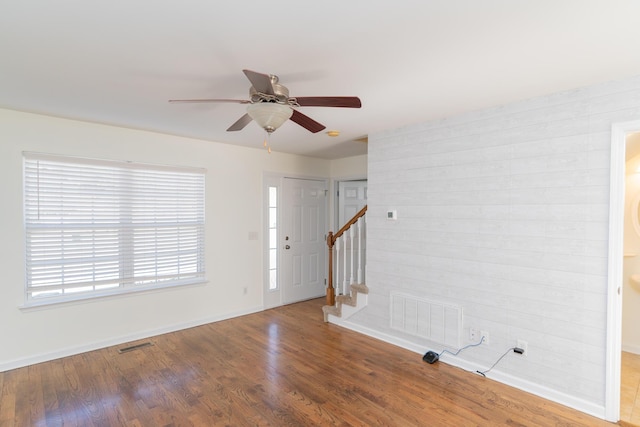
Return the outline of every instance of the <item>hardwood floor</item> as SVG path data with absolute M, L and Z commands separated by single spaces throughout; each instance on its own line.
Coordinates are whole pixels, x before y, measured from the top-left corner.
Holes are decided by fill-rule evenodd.
M 0 373 L 0 426 L 358 426 L 384 425 L 389 426 L 607 426 L 611 424 L 482 377 L 442 363 L 431 365 L 424 363 L 419 355 L 322 321 L 323 298 L 151 338 L 153 345 L 121 354 L 117 350 L 126 346 L 113 347 Z
M 621 363 L 621 401 L 620 416 L 621 420 L 629 422 L 633 425 L 640 426 L 640 355 L 627 352 L 622 352 Z

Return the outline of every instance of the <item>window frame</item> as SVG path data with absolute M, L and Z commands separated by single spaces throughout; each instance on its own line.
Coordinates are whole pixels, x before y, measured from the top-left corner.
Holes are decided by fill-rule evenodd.
M 25 252 L 24 308 L 77 301 L 206 283 L 205 268 L 205 201 L 206 169 L 193 167 L 159 165 L 136 162 L 107 160 L 28 152 L 23 152 L 23 217 Z M 87 238 L 83 231 L 78 231 L 78 240 L 108 245 L 95 236 L 106 228 L 110 231 L 108 252 L 112 255 L 105 282 L 71 281 L 65 282 L 64 273 L 59 273 L 59 283 L 34 284 L 34 274 L 34 267 L 49 263 L 62 272 L 75 261 L 65 259 L 64 248 L 68 239 L 64 236 L 68 229 L 85 229 L 95 237 Z M 60 209 L 47 210 L 47 220 L 40 220 L 40 205 L 36 207 L 38 214 L 33 220 L 33 179 L 29 174 L 41 170 L 39 161 L 50 167 L 50 173 L 60 167 L 60 174 L 70 173 L 69 178 L 60 186 L 69 184 L 69 189 L 48 190 L 50 194 L 42 193 L 40 186 L 45 172 L 38 172 L 36 185 L 37 203 L 44 197 L 61 198 Z M 96 201 L 97 208 L 93 208 L 93 199 L 99 198 L 80 186 L 82 179 L 72 176 L 75 169 L 87 174 L 96 173 L 95 182 L 113 202 Z M 53 260 L 46 259 L 51 255 L 42 255 L 36 239 L 42 236 L 37 233 L 45 229 L 54 235 L 58 232 L 61 237 L 54 239 Z M 86 244 L 81 242 L 74 247 L 82 260 L 75 263 L 84 273 L 102 262 L 95 256 L 87 255 Z M 93 219 L 79 218 L 74 203 L 88 203 L 91 198 L 91 208 L 78 207 L 77 211 L 88 212 L 108 208 L 106 223 Z M 39 287 L 52 290 L 52 295 L 33 296 Z M 78 201 L 66 206 L 67 194 L 72 194 Z M 81 286 L 92 289 L 79 292 L 73 292 Z M 76 187 L 80 188 L 75 193 L 67 193 Z M 36 169 L 27 169 L 33 167 L 34 162 L 38 164 Z M 99 285 L 109 282 L 112 286 Z M 130 239 L 122 238 L 128 234 Z
M 279 266 L 280 260 L 279 247 L 280 219 L 279 215 L 280 209 L 280 187 L 276 185 L 267 185 L 267 222 L 266 227 L 267 259 L 266 269 L 267 271 L 267 290 L 270 292 L 275 292 L 280 290 L 279 275 Z

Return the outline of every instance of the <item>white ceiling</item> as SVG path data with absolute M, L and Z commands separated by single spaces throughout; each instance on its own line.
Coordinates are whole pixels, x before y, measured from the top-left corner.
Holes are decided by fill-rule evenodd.
M 303 107 L 301 111 L 330 128 L 342 131 L 339 138 L 330 138 L 323 132 L 314 135 L 292 122 L 287 122 L 270 137 L 273 150 L 332 159 L 366 153 L 366 144 L 353 141 L 374 132 L 619 78 L 640 74 L 640 0 L 393 0 L 328 0 L 313 2 L 295 0 L 247 1 L 213 0 L 0 0 L 0 107 L 21 110 L 260 148 L 265 134 L 254 122 L 238 133 L 224 131 L 245 112 L 245 104 L 168 104 L 168 98 L 223 98 L 248 99 L 249 84 L 241 69 L 277 74 L 292 96 L 359 96 L 364 103 L 361 109 Z

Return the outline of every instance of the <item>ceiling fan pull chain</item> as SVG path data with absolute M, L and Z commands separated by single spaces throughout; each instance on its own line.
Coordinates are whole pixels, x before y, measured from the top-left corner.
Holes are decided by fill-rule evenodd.
M 268 153 L 271 154 L 270 139 L 271 133 L 267 132 L 266 133 L 265 138 L 263 144 L 264 147 L 267 148 Z

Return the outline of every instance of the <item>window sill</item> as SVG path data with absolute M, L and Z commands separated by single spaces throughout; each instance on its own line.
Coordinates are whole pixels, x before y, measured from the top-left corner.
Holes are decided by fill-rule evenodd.
M 28 301 L 23 304 L 18 306 L 19 310 L 24 312 L 35 311 L 66 305 L 76 305 L 96 302 L 101 300 L 122 298 L 137 294 L 150 293 L 158 291 L 174 290 L 186 287 L 199 286 L 203 286 L 209 283 L 207 280 L 199 280 L 199 281 L 177 284 L 158 285 L 122 290 L 107 292 L 95 293 L 62 298 L 48 298 L 40 300 Z

